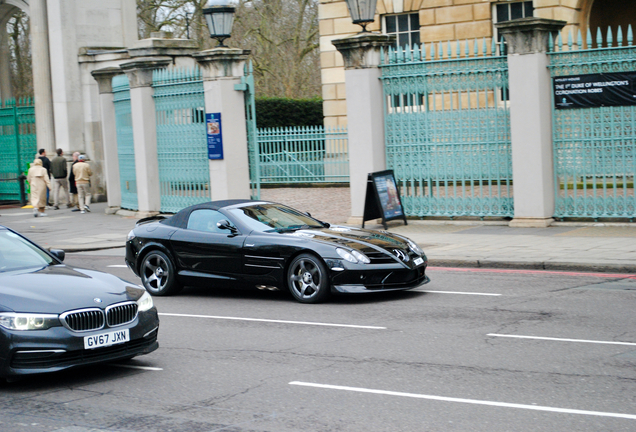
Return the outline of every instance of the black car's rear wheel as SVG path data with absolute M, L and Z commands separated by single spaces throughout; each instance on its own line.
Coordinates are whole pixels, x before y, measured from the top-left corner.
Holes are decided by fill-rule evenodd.
M 164 253 L 160 251 L 150 251 L 144 258 L 141 265 L 140 272 L 141 279 L 144 286 L 150 294 L 158 296 L 163 296 L 175 294 L 180 291 L 181 287 L 177 282 L 175 268 L 170 258 Z
M 320 259 L 313 255 L 309 254 L 301 254 L 293 259 L 289 266 L 287 278 L 289 289 L 296 300 L 303 303 L 318 303 L 327 299 L 329 295 L 329 283 L 327 269 Z

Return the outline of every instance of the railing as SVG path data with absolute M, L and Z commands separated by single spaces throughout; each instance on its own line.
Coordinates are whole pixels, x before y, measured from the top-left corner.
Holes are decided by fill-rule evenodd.
M 636 174 L 636 106 L 603 106 L 584 108 L 557 109 L 556 101 L 552 104 L 555 184 L 555 218 L 578 217 L 595 218 L 626 218 L 633 219 L 636 215 L 636 198 L 634 192 L 634 178 Z M 584 41 L 579 31 L 575 39 L 571 33 L 561 34 L 555 39 L 550 38 L 550 69 L 552 77 L 573 77 L 586 75 L 631 72 L 636 71 L 636 50 L 631 25 L 624 39 L 620 26 L 615 34 L 609 28 L 604 38 L 599 28 L 595 37 L 588 31 Z
M 134 142 L 129 82 L 126 75 L 116 75 L 112 80 L 116 127 L 117 135 L 117 147 L 121 188 L 121 207 L 127 209 L 134 210 L 138 210 L 138 196 L 136 174 Z
M 400 188 L 405 211 L 408 216 L 507 216 L 513 216 L 513 198 L 508 86 L 508 67 L 503 44 L 483 39 L 424 45 L 404 49 L 390 50 L 382 55 L 382 80 L 384 91 L 387 167 L 393 169 Z
M 311 126 L 309 127 L 298 127 L 263 129 L 258 129 L 257 133 L 258 165 L 258 176 L 261 184 L 333 183 L 347 183 L 349 179 L 349 164 L 346 128 L 325 128 L 321 126 Z
M 157 151 L 162 212 L 174 213 L 185 207 L 210 200 L 211 196 L 209 162 L 207 153 L 205 105 L 203 84 L 199 68 L 172 68 L 153 71 L 153 83 L 157 130 Z
M 33 102 L 29 97 L 19 100 L 11 99 L 4 102 L 0 101 L 0 181 L 0 201 L 19 201 L 24 199 L 20 189 L 19 176 L 27 172 L 30 163 L 34 160 L 37 150 L 35 130 L 35 118 Z

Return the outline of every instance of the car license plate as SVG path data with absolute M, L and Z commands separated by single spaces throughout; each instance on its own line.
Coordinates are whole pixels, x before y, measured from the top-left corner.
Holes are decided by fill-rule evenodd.
M 112 345 L 127 342 L 130 340 L 129 329 L 121 330 L 89 336 L 84 337 L 84 343 L 85 349 L 93 349 Z
M 421 265 L 424 261 L 422 257 L 419 257 L 414 260 L 415 267 L 416 266 L 417 266 Z

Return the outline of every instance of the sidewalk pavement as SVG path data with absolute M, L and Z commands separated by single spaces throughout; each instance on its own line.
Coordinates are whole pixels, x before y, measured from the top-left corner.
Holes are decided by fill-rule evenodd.
M 389 224 L 389 231 L 405 235 L 417 242 L 425 250 L 431 266 L 496 267 L 500 268 L 586 271 L 636 274 L 636 224 L 590 223 L 559 223 L 547 228 L 510 228 L 505 221 L 409 221 L 407 226 L 402 222 L 394 221 Z M 132 216 L 105 214 L 106 203 L 93 203 L 91 207 L 92 212 L 83 214 L 64 208 L 47 210 L 48 218 L 34 218 L 31 209 L 13 208 L 0 208 L 0 224 L 12 228 L 46 248 L 63 249 L 67 252 L 78 252 L 120 248 L 124 246 L 127 234 L 135 225 L 137 219 Z M 367 223 L 364 227 L 379 229 L 383 227 Z

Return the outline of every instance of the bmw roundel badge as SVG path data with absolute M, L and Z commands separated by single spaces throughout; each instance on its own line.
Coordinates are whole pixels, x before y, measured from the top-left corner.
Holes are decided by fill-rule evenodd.
M 102 299 L 98 298 L 94 298 L 94 302 L 97 303 L 102 303 Z

